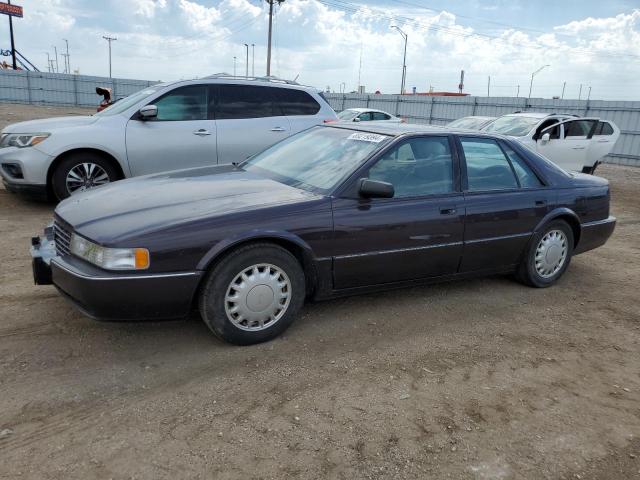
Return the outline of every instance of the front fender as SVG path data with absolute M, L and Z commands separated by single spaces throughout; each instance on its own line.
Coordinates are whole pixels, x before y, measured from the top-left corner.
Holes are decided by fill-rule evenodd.
M 298 236 L 287 231 L 258 229 L 254 229 L 219 241 L 206 253 L 197 265 L 197 270 L 206 270 L 211 263 L 222 254 L 236 246 L 252 241 L 261 241 L 278 240 L 291 243 L 302 249 L 307 259 L 315 263 L 315 257 L 311 248 L 305 241 Z

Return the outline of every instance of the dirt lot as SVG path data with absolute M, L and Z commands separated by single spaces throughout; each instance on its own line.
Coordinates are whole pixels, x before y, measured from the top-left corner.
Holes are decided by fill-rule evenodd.
M 523 478 L 640 479 L 640 169 L 606 166 L 599 173 L 612 181 L 614 214 L 620 220 L 614 236 L 604 248 L 576 257 L 560 284 L 547 290 L 528 289 L 503 276 L 357 297 L 305 306 L 302 317 L 283 338 L 258 346 L 242 348 L 221 344 L 198 319 L 157 323 L 99 323 L 81 316 L 50 287 L 32 286 L 28 242 L 49 220 L 54 206 L 26 201 L 0 190 L 0 478 L 69 479 L 282 478 L 375 479 L 454 478 L 500 479 Z M 0 120 L 7 123 L 32 114 L 45 116 L 73 111 L 1 106 Z

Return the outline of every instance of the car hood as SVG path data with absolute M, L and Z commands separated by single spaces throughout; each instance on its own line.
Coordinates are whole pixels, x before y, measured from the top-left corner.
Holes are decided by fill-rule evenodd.
M 66 117 L 58 117 L 34 120 L 11 124 L 3 129 L 3 133 L 31 133 L 50 132 L 57 129 L 82 126 L 89 125 L 96 122 L 99 117 L 91 116 L 70 116 Z
M 128 237 L 135 237 L 199 220 L 222 216 L 252 210 L 262 209 L 289 203 L 316 200 L 322 197 L 237 168 L 231 165 L 223 165 L 162 173 L 125 180 L 74 195 L 60 203 L 56 209 L 56 216 L 71 226 L 75 231 L 99 243 L 110 244 Z

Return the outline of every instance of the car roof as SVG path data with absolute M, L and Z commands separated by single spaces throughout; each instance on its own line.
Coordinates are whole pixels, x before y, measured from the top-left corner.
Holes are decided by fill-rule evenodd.
M 542 119 L 547 117 L 560 115 L 561 116 L 566 116 L 566 114 L 558 114 L 552 113 L 554 114 L 539 112 L 519 112 L 515 113 L 509 114 L 503 116 L 514 117 L 521 117 L 538 118 Z
M 402 123 L 380 122 L 362 122 L 355 124 L 350 122 L 348 123 L 335 123 L 324 125 L 329 128 L 337 128 L 397 137 L 403 135 L 433 133 L 431 134 L 453 133 L 467 135 L 492 137 L 493 138 L 507 138 L 506 136 L 498 134 L 459 128 L 452 128 L 444 126 L 430 125 L 422 125 Z
M 189 85 L 190 84 L 231 84 L 250 85 L 267 86 L 279 88 L 285 88 L 301 90 L 318 93 L 322 91 L 316 87 L 300 84 L 296 82 L 284 80 L 274 77 L 242 77 L 223 74 L 219 74 L 206 77 L 191 79 L 186 79 L 163 83 L 158 85 L 165 87 L 181 84 Z

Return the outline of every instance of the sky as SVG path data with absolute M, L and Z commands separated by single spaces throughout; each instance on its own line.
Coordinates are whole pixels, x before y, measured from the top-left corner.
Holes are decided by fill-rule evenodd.
M 287 0 L 275 9 L 272 69 L 274 75 L 333 91 L 354 91 L 360 83 L 369 92 L 398 93 L 400 89 L 404 41 L 394 24 L 407 34 L 407 90 L 457 91 L 461 69 L 465 71 L 464 92 L 483 96 L 528 96 L 532 72 L 548 65 L 534 77 L 532 96 L 550 98 L 555 95 L 571 98 L 586 98 L 590 90 L 591 99 L 640 100 L 640 0 L 424 0 L 383 0 L 368 2 L 353 0 Z M 112 65 L 114 77 L 164 81 L 200 77 L 220 72 L 234 73 L 234 56 L 237 74 L 245 75 L 246 51 L 244 44 L 255 44 L 255 75 L 266 74 L 268 4 L 262 0 L 16 0 L 12 2 L 24 6 L 24 18 L 14 19 L 16 48 L 41 70 L 47 71 L 47 51 L 52 59 L 57 46 L 59 68 L 62 73 L 67 38 L 72 71 L 88 75 L 108 76 L 108 45 L 103 36 L 114 36 Z M 10 49 L 8 21 L 3 15 L 0 19 L 0 48 Z M 252 73 L 252 51 L 250 46 L 248 73 Z

